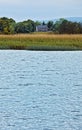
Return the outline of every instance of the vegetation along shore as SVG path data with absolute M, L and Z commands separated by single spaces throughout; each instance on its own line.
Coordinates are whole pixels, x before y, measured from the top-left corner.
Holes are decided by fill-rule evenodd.
M 18 24 L 14 19 L 10 18 L 9 18 L 4 17 L 0 18 L 0 49 L 9 49 L 26 50 L 51 50 L 82 50 L 82 23 L 72 22 L 65 19 L 60 19 L 54 23 L 53 21 L 48 21 L 46 24 L 44 21 L 42 22 L 30 20 L 31 19 L 22 22 L 18 22 Z
M 63 51 L 64 49 L 64 51 L 67 50 L 82 50 L 82 36 L 80 33 L 79 35 L 77 34 L 72 35 L 66 34 L 56 34 L 58 35 L 51 33 L 33 33 L 31 34 L 23 34 L 7 35 L 0 35 L 0 49 L 9 49 L 24 50 L 47 50 L 45 51 L 50 50 L 59 50 Z

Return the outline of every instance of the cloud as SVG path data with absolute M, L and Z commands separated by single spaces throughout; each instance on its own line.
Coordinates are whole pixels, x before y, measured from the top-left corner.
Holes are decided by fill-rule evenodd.
M 23 1 L 21 3 L 20 0 L 0 0 L 0 7 L 1 5 L 5 6 L 6 4 L 6 6 L 11 5 L 11 6 L 20 5 L 18 6 L 22 5 Z
M 61 7 L 64 6 L 62 7 L 69 6 L 70 9 L 70 6 L 73 6 L 71 5 L 76 6 L 82 5 L 82 0 L 48 0 L 50 1 L 46 0 L 0 0 L 0 5 L 7 5 L 16 6 L 20 6 L 18 7 L 22 6 L 25 7 L 23 6 L 28 7 L 28 6 L 35 7 L 42 7 L 40 8 L 45 7 Z
M 0 0 L 0 16 L 4 16 L 13 17 L 17 19 L 21 18 L 25 18 L 26 20 L 27 16 L 29 18 L 34 18 L 38 19 L 39 18 L 46 19 L 50 18 L 49 19 L 53 17 L 53 18 L 57 17 L 70 16 L 81 16 L 82 8 L 82 0 Z

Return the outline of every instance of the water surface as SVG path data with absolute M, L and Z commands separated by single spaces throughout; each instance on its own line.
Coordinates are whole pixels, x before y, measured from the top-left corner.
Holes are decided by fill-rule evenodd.
M 44 51 L 39 52 L 31 51 L 11 51 L 7 50 L 9 51 L 0 51 L 0 130 L 82 130 L 82 52 L 59 52 L 50 52 Z

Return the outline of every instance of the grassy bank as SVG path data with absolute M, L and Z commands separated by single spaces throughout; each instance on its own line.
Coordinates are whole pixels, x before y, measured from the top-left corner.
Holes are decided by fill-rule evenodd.
M 24 35 L 22 34 L 18 35 L 20 34 L 14 35 L 0 35 L 0 49 L 10 49 L 25 50 L 82 50 L 82 35 L 57 35 L 53 34 L 41 33 L 43 34 L 39 33 L 36 33 L 32 34 L 24 34 Z

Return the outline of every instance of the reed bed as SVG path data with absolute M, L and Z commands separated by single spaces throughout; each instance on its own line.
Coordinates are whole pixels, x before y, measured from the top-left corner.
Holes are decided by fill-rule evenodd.
M 24 34 L 8 35 L 0 35 L 0 49 L 10 49 L 25 50 L 82 50 L 82 35 L 76 34 L 78 35 L 60 35 L 56 34 L 58 35 L 47 33 L 34 33 L 32 34 Z

